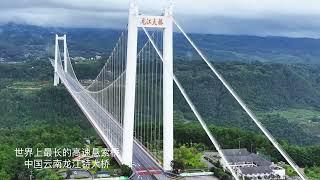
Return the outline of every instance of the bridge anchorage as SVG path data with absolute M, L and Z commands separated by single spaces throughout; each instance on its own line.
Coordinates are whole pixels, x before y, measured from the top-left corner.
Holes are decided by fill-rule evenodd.
M 172 3 L 168 3 L 162 16 L 152 16 L 140 15 L 136 1 L 131 0 L 129 10 L 129 20 L 127 29 L 123 31 L 106 63 L 98 75 L 90 84 L 85 86 L 81 84 L 76 75 L 71 62 L 67 46 L 66 35 L 60 37 L 56 34 L 55 49 L 55 59 L 51 61 L 54 71 L 54 86 L 62 82 L 103 141 L 113 153 L 118 163 L 127 165 L 133 169 L 134 174 L 133 178 L 143 177 L 145 179 L 155 178 L 160 179 L 168 179 L 166 172 L 171 171 L 171 163 L 173 159 L 173 87 L 175 83 L 203 128 L 235 179 L 240 179 L 228 163 L 218 142 L 207 127 L 205 122 L 188 96 L 182 85 L 173 73 L 173 26 L 175 25 L 225 87 L 280 153 L 294 169 L 302 179 L 307 179 L 303 173 L 270 133 L 255 116 L 238 95 L 204 55 L 173 17 Z M 138 53 L 138 28 L 142 29 L 147 40 Z M 63 40 L 63 61 L 61 57 L 59 44 Z M 152 33 L 146 30 L 151 29 Z

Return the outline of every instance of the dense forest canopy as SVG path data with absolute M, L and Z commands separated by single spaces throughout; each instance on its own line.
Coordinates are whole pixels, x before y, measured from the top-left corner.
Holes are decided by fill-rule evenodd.
M 291 143 L 302 145 L 307 145 L 320 144 L 319 136 L 320 128 L 320 112 L 318 111 L 320 103 L 320 83 L 320 66 L 299 64 L 291 65 L 282 64 L 244 63 L 228 62 L 230 63 L 213 63 L 216 67 L 224 76 L 238 93 L 254 111 L 272 133 L 277 137 L 288 140 Z M 205 118 L 207 122 L 219 125 L 226 126 L 239 127 L 255 131 L 258 131 L 256 127 L 233 98 L 202 62 L 196 61 L 191 62 L 183 61 L 175 62 L 175 72 L 200 112 Z M 38 81 L 44 84 L 48 84 L 52 77 L 52 69 L 49 63 L 44 61 L 32 61 L 28 63 L 16 64 L 1 64 L 0 69 L 1 85 L 3 88 L 13 85 L 7 85 L 15 81 Z M 80 79 L 90 79 L 94 78 L 103 65 L 103 60 L 95 63 L 81 63 L 75 64 L 75 69 Z M 175 89 L 175 111 L 184 113 L 185 120 L 194 120 L 192 113 L 178 90 L 179 89 Z M 41 94 L 32 94 L 25 97 L 27 103 L 32 96 L 37 97 L 38 102 L 32 102 L 28 108 L 32 109 L 34 105 L 38 108 L 52 104 L 51 100 L 58 103 L 57 98 L 47 99 L 41 99 L 41 97 L 50 98 Z M 3 89 L 2 94 L 7 93 L 1 97 L 24 98 L 15 94 L 16 89 Z M 63 98 L 57 91 L 45 88 L 42 90 L 50 91 L 61 99 L 70 97 L 65 93 Z M 10 109 L 10 102 L 6 107 Z M 6 108 L 2 112 L 8 112 Z M 47 103 L 44 105 L 39 103 Z M 70 110 L 66 107 L 66 111 Z
M 114 29 L 74 28 L 41 27 L 26 25 L 21 25 L 11 23 L 0 26 L 0 61 L 3 57 L 5 61 L 27 61 L 31 59 L 38 59 L 45 58 L 49 55 L 53 55 L 53 46 L 55 34 L 67 34 L 70 53 L 76 56 L 88 58 L 93 57 L 97 55 L 107 57 L 112 50 L 115 43 L 123 30 Z M 253 62 L 257 61 L 262 62 L 285 63 L 298 63 L 319 64 L 320 50 L 320 39 L 304 38 L 269 37 L 222 35 L 198 34 L 192 34 L 191 36 L 198 45 L 207 53 L 209 57 L 221 62 L 235 61 L 246 62 Z M 175 54 L 181 56 L 187 55 L 192 49 L 181 34 L 175 32 L 174 37 L 174 46 Z M 140 36 L 142 42 L 145 42 L 145 36 Z
M 290 65 L 284 64 L 250 63 L 241 63 L 232 62 L 228 63 L 214 63 L 219 72 L 223 75 L 233 88 L 244 100 L 247 104 L 258 116 L 272 133 L 277 137 L 288 139 L 291 143 L 311 145 L 320 143 L 319 135 L 320 129 L 319 122 L 320 116 L 319 112 L 320 98 L 320 66 L 299 64 Z M 256 127 L 238 104 L 222 84 L 208 68 L 203 62 L 197 61 L 188 62 L 184 61 L 179 61 L 175 63 L 175 73 L 180 80 L 196 106 L 207 121 L 216 124 L 226 126 L 235 126 L 253 130 L 257 129 Z M 183 99 L 179 91 L 175 88 L 175 108 L 186 114 L 190 114 L 190 109 Z M 292 114 L 296 111 L 300 113 Z

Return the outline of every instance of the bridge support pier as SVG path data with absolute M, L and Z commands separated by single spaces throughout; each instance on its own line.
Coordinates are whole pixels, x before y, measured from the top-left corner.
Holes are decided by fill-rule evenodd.
M 64 71 L 67 72 L 67 65 L 68 67 L 67 59 L 67 55 L 68 57 L 67 52 L 67 42 L 66 33 L 63 37 L 64 45 Z
M 134 121 L 135 102 L 136 80 L 137 56 L 137 52 L 138 30 L 137 23 L 138 9 L 135 1 L 131 1 L 130 4 L 129 16 L 128 29 L 127 55 L 126 72 L 125 97 L 124 108 L 123 133 L 123 137 L 122 154 L 123 164 L 127 165 L 132 168 L 133 151 Z
M 163 166 L 164 170 L 168 171 L 172 170 L 171 163 L 173 160 L 173 80 L 172 76 L 173 70 L 173 32 L 172 9 L 172 3 L 165 9 L 165 15 L 167 26 L 164 30 L 163 47 L 163 66 L 164 70 L 163 75 Z
M 60 37 L 57 35 L 56 34 L 55 43 L 55 59 L 54 64 L 55 62 L 54 67 L 54 86 L 56 86 L 60 83 L 60 79 L 57 72 L 58 64 L 58 59 L 60 55 L 59 48 L 59 41 L 63 41 L 64 43 L 64 71 L 67 72 L 67 46 L 66 35 Z
M 55 54 L 54 69 L 54 86 L 57 86 L 60 82 L 60 81 L 57 71 L 58 67 L 58 63 L 59 49 L 58 43 L 59 39 L 58 35 L 56 35 L 55 42 Z

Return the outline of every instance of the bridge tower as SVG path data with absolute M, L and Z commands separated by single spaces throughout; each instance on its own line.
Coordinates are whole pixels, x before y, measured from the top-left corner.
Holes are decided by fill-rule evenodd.
M 123 163 L 132 168 L 133 145 L 134 127 L 134 118 L 135 102 L 136 80 L 137 58 L 137 52 L 138 30 L 137 23 L 138 13 L 138 9 L 137 4 L 135 0 L 131 0 L 130 2 L 128 22 L 128 26 L 127 59 L 126 65 L 127 69 L 126 71 L 125 90 L 124 115 L 123 126 L 123 144 L 122 146 L 123 150 L 122 155 Z
M 171 75 L 173 74 L 173 31 L 172 8 L 172 1 L 169 5 L 165 10 L 164 16 L 166 24 L 166 27 L 164 28 L 163 43 L 163 66 L 164 70 L 163 77 L 163 166 L 164 170 L 171 170 L 171 162 L 173 159 L 173 79 Z
M 54 64 L 55 62 L 54 67 L 54 86 L 57 86 L 60 82 L 60 81 L 57 70 L 58 68 L 58 59 L 60 55 L 59 52 L 59 41 L 63 41 L 64 49 L 64 69 L 66 73 L 67 71 L 67 46 L 66 35 L 62 36 L 60 36 L 56 35 L 55 42 L 55 59 Z
M 148 28 L 159 28 L 163 29 L 163 77 L 163 144 L 163 166 L 164 170 L 171 170 L 171 162 L 173 159 L 173 79 L 171 75 L 173 71 L 173 28 L 172 7 L 172 3 L 170 2 L 162 16 L 148 16 L 139 14 L 138 6 L 135 0 L 131 0 L 130 2 L 128 30 L 127 56 L 126 87 L 125 93 L 124 114 L 123 137 L 123 151 L 122 158 L 125 164 L 132 167 L 133 142 L 134 130 L 134 116 L 135 102 L 136 80 L 137 58 L 137 52 L 138 30 L 139 27 Z

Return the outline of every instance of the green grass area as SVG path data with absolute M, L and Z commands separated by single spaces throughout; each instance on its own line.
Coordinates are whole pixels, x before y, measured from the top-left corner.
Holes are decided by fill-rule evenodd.
M 13 81 L 5 88 L 17 90 L 26 93 L 32 93 L 40 91 L 42 88 L 49 87 L 51 84 L 51 82 L 47 81 Z
M 318 119 L 320 125 L 320 111 L 318 110 L 313 109 L 309 108 L 311 109 L 290 109 L 282 111 L 274 111 L 270 113 L 273 114 L 280 114 L 280 116 L 281 116 L 288 119 L 289 121 L 304 122 L 310 123 L 315 122 L 316 122 L 316 119 Z
M 320 111 L 313 108 L 299 108 L 301 109 L 295 108 L 290 108 L 292 109 L 282 110 L 278 110 L 267 113 L 266 114 L 276 115 L 280 115 L 280 117 L 282 117 L 286 119 L 290 122 L 299 124 L 303 129 L 305 132 L 309 133 L 314 134 L 320 137 Z
M 286 164 L 284 167 L 285 171 L 286 171 L 286 175 L 291 176 L 289 177 L 298 176 L 298 175 L 295 171 L 291 166 Z
M 306 174 L 309 178 L 311 180 L 319 180 L 320 178 L 320 167 L 309 167 L 311 168 L 306 168 L 305 170 Z

